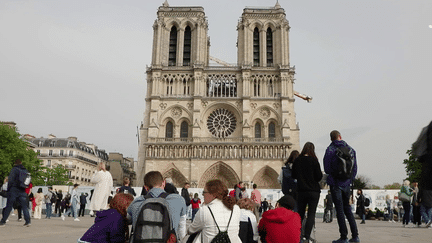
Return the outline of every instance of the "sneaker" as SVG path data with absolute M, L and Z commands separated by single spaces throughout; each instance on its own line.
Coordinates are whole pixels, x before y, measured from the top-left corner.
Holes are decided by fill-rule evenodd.
M 76 222 L 81 221 L 77 218 L 75 218 L 74 221 L 78 221 Z
M 22 220 L 22 218 L 19 218 L 18 221 L 21 222 Z
M 361 224 L 365 224 L 365 221 L 361 221 L 360 225 Z
M 430 227 L 432 224 L 432 220 L 428 220 L 430 221 L 426 224 L 426 227 Z
M 350 239 L 349 242 L 360 242 L 360 240 L 358 236 L 357 237 Z
M 332 243 L 348 243 L 348 239 L 344 239 L 340 238 L 340 239 L 332 241 Z
M 26 223 L 22 226 L 24 227 L 28 227 L 32 224 L 30 223 Z
M 0 222 L 0 227 L 5 227 L 6 223 Z
M 62 214 L 61 218 L 64 222 L 65 218 Z

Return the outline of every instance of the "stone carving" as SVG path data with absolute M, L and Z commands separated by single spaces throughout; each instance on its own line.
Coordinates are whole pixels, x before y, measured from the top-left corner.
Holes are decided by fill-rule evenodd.
M 204 106 L 204 108 L 208 105 L 208 101 L 202 101 L 201 104 L 203 108 Z
M 260 115 L 264 118 L 269 118 L 270 116 L 270 110 L 266 107 L 262 108 L 260 111 Z
M 280 107 L 280 103 L 273 103 L 273 107 L 276 109 L 278 109 Z
M 172 109 L 171 114 L 173 118 L 179 118 L 182 114 L 182 109 L 178 107 L 176 107 Z
M 252 109 L 256 109 L 257 105 L 257 103 L 251 103 L 250 105 Z
M 188 103 L 187 106 L 189 110 L 192 110 L 193 108 L 193 103 Z
M 166 109 L 167 105 L 166 103 L 162 103 L 159 105 L 162 110 Z

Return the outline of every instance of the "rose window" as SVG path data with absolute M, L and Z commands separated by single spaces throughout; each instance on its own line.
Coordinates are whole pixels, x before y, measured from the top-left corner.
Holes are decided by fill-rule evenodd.
M 233 133 L 236 127 L 236 119 L 234 115 L 229 111 L 225 109 L 216 109 L 216 110 L 212 112 L 208 118 L 207 123 L 208 128 L 211 133 L 216 137 L 220 138 L 224 138 L 227 137 Z

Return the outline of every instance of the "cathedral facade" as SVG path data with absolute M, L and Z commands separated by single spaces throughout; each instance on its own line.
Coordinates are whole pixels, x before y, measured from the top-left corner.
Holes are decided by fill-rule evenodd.
M 254 182 L 261 188 L 280 188 L 277 178 L 283 164 L 293 149 L 299 150 L 299 131 L 294 110 L 294 93 L 293 89 L 295 69 L 290 66 L 289 53 L 289 26 L 284 9 L 278 3 L 274 7 L 260 8 L 245 8 L 238 23 L 238 56 L 236 65 L 230 65 L 209 56 L 210 43 L 208 35 L 208 24 L 203 7 L 174 7 L 165 2 L 158 10 L 154 26 L 152 62 L 147 68 L 147 83 L 146 106 L 143 122 L 139 130 L 138 185 L 142 185 L 144 173 L 155 170 L 160 171 L 166 177 L 171 177 L 177 187 L 182 187 L 185 182 L 189 182 L 193 187 L 203 187 L 208 180 L 217 178 L 223 181 L 231 188 L 240 180 L 250 187 Z M 221 65 L 210 65 L 210 60 L 214 60 Z

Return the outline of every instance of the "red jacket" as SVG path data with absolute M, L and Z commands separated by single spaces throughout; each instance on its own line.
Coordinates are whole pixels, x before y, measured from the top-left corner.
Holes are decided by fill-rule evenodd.
M 263 242 L 263 238 L 268 243 L 278 243 L 282 242 L 287 243 L 296 243 L 300 242 L 301 226 L 301 220 L 299 214 L 285 208 L 281 207 L 275 209 L 264 212 L 258 226 L 260 236 Z

